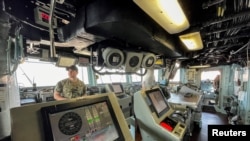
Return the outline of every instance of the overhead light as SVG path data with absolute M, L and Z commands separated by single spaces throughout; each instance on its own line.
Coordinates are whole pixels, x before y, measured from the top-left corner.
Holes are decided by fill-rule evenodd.
M 194 33 L 190 33 L 182 35 L 179 36 L 180 39 L 185 45 L 188 49 L 189 50 L 199 50 L 203 48 L 203 43 L 201 37 L 200 32 L 192 32 Z
M 183 31 L 187 29 L 190 25 L 180 5 L 177 0 L 134 0 L 135 3 L 153 19 L 169 33 L 172 34 L 178 33 Z
M 193 69 L 200 68 L 204 68 L 211 67 L 211 65 L 198 65 L 194 66 L 190 66 L 187 68 Z

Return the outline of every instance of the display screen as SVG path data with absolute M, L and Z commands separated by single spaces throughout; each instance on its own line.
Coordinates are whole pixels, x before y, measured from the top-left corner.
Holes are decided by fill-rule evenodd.
M 98 101 L 97 103 L 95 99 L 94 103 L 83 105 L 81 101 L 81 105 L 77 104 L 66 104 L 54 106 L 46 107 L 42 108 L 43 122 L 45 124 L 44 128 L 46 140 L 55 141 L 113 141 L 124 140 L 121 130 L 118 124 L 118 120 L 117 120 L 111 105 L 108 101 Z
M 121 84 L 111 84 L 112 88 L 114 93 L 117 94 L 123 93 L 123 89 Z
M 158 116 L 159 117 L 166 113 L 170 108 L 164 96 L 163 97 L 163 93 L 160 88 L 154 88 L 156 89 L 151 89 L 144 92 L 147 94 L 147 95 L 153 107 L 153 108 Z
M 50 21 L 49 20 L 49 15 L 47 13 L 41 12 L 41 15 L 39 16 L 41 16 L 43 21 L 46 22 Z

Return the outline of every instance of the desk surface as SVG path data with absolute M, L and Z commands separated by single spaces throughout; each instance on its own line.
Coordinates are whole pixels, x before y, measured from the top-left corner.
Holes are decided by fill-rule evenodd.
M 181 94 L 171 93 L 171 97 L 172 98 L 168 99 L 168 102 L 176 104 L 178 104 L 190 106 L 193 108 L 197 108 L 197 107 L 199 104 L 201 100 L 202 96 L 202 95 L 193 94 L 192 96 L 188 97 L 184 97 L 184 94 Z

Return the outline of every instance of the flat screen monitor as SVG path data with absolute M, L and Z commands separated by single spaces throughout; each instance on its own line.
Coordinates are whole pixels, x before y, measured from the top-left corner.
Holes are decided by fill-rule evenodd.
M 111 84 L 111 86 L 113 90 L 113 91 L 115 94 L 119 94 L 123 93 L 123 89 L 122 84 L 118 83 L 113 83 L 115 84 Z
M 62 104 L 54 106 L 50 106 L 41 108 L 42 117 L 43 121 L 45 137 L 45 141 L 80 141 L 84 140 L 91 141 L 123 141 L 125 140 L 113 109 L 108 97 L 103 97 L 99 98 L 86 101 L 81 100 L 78 102 Z
M 145 92 L 150 101 L 153 108 L 155 112 L 158 116 L 159 117 L 160 117 L 169 111 L 170 108 L 165 98 L 161 89 L 159 88 L 153 88 L 155 89 L 151 89 L 146 91 Z

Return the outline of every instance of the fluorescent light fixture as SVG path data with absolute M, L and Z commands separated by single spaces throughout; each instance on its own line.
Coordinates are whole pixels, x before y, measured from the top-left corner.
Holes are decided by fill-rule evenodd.
M 203 48 L 203 45 L 201 37 L 200 32 L 192 32 L 194 33 L 190 33 L 182 35 L 179 36 L 180 39 L 185 45 L 188 49 L 193 51 L 195 50 L 199 50 Z
M 198 65 L 194 66 L 190 66 L 187 68 L 193 69 L 200 68 L 204 68 L 211 67 L 211 65 Z
M 173 34 L 181 32 L 187 29 L 190 25 L 179 3 L 178 4 L 178 0 L 134 0 L 135 3 L 145 12 L 161 26 L 165 29 L 168 33 Z

